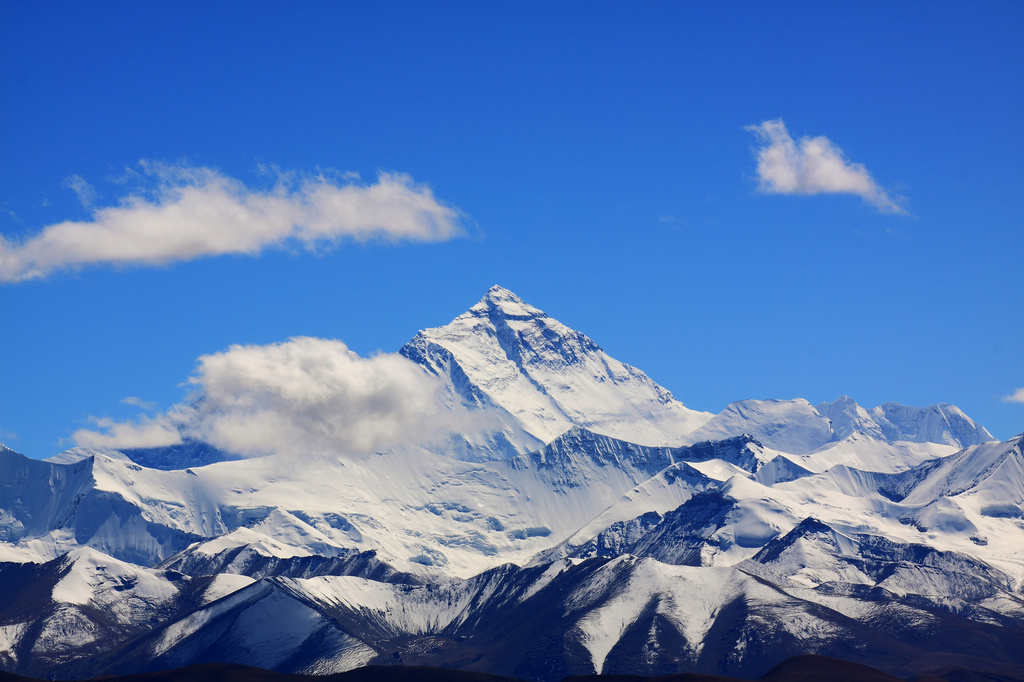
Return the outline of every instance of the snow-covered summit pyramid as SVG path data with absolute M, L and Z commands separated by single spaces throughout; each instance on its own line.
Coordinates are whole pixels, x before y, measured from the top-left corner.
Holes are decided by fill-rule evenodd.
M 644 445 L 673 445 L 709 419 L 711 414 L 690 410 L 639 370 L 610 357 L 593 340 L 555 320 L 502 287 L 494 285 L 477 304 L 445 326 L 422 331 L 401 349 L 402 354 L 449 381 L 464 404 L 471 407 L 490 408 L 545 444 L 575 425 L 609 436 Z

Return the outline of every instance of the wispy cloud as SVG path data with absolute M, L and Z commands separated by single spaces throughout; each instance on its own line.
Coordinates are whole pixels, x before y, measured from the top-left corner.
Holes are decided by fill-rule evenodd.
M 64 180 L 63 187 L 70 189 L 76 194 L 83 207 L 89 210 L 92 209 L 97 198 L 96 190 L 83 178 L 75 173 Z
M 429 187 L 414 182 L 407 174 L 381 173 L 374 184 L 361 184 L 350 175 L 335 179 L 320 174 L 303 176 L 273 171 L 273 186 L 265 190 L 253 189 L 210 168 L 143 162 L 133 176 L 148 181 L 147 187 L 123 197 L 117 206 L 93 208 L 91 221 L 69 221 L 51 225 L 19 242 L 0 237 L 0 282 L 15 282 L 44 277 L 57 270 L 102 264 L 115 265 L 162 264 L 224 254 L 257 254 L 267 248 L 295 245 L 311 250 L 332 246 L 345 239 L 356 241 L 443 241 L 462 234 L 461 212 L 437 200 Z M 96 194 L 84 179 L 72 175 L 65 184 L 76 192 L 88 209 Z
M 130 423 L 93 418 L 94 429 L 81 429 L 72 435 L 78 445 L 119 448 L 152 447 L 177 444 L 188 438 L 204 441 L 224 450 L 249 457 L 281 452 L 321 454 L 330 453 L 363 454 L 410 442 L 423 443 L 457 430 L 472 430 L 477 422 L 463 410 L 446 408 L 441 381 L 399 354 L 379 354 L 365 359 L 350 351 L 342 341 L 302 337 L 271 345 L 236 345 L 223 352 L 201 356 L 190 382 L 197 390 L 190 400 L 156 416 L 146 416 Z
M 1024 403 L 1024 387 L 1018 388 L 1015 392 L 1010 395 L 1003 397 L 1002 400 L 1009 403 Z
M 149 448 L 182 443 L 182 438 L 174 418 L 166 414 L 154 418 L 148 417 L 142 418 L 135 422 L 118 422 L 108 418 L 91 417 L 90 421 L 99 430 L 81 429 L 71 435 L 77 445 L 92 447 L 109 447 L 117 449 Z
M 761 144 L 756 153 L 758 163 L 757 168 L 760 190 L 767 193 L 805 195 L 825 193 L 857 195 L 880 211 L 888 213 L 907 214 L 902 198 L 894 196 L 879 186 L 863 164 L 846 161 L 841 149 L 826 137 L 803 137 L 794 141 L 781 118 L 749 126 L 744 129 L 755 134 Z
M 120 402 L 124 404 L 135 406 L 147 411 L 152 411 L 156 408 L 156 404 L 149 401 L 145 401 L 138 397 L 134 396 L 130 396 L 122 399 Z

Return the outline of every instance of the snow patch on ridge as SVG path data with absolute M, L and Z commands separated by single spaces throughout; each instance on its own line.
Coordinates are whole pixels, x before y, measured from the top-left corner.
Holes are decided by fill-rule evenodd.
M 127 593 L 123 596 L 152 603 L 167 601 L 177 595 L 178 589 L 166 579 L 140 567 L 120 561 L 89 548 L 81 548 L 69 553 L 70 570 L 54 587 L 52 595 L 55 601 L 77 605 L 93 603 L 99 596 L 105 596 L 111 591 Z
M 734 569 L 712 569 L 666 565 L 654 560 L 623 556 L 604 566 L 594 580 L 586 582 L 569 601 L 584 605 L 595 595 L 611 591 L 612 595 L 607 601 L 590 610 L 577 623 L 581 642 L 591 656 L 596 673 L 601 674 L 608 655 L 629 627 L 650 607 L 676 625 L 691 647 L 688 657 L 695 661 L 699 655 L 706 635 L 722 607 L 742 594 L 744 577 Z M 594 582 L 622 580 L 621 584 L 598 585 Z M 620 575 L 624 568 L 628 577 Z
M 246 587 L 254 583 L 255 579 L 249 576 L 224 573 L 215 576 L 203 593 L 199 604 L 204 606 Z

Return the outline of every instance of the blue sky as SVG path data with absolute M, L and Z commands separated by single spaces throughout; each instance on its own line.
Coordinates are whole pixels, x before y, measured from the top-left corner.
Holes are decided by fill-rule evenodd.
M 170 409 L 185 398 L 198 358 L 238 344 L 272 344 L 296 335 L 339 339 L 361 355 L 395 351 L 419 329 L 447 323 L 498 282 L 644 371 L 692 408 L 717 412 L 734 399 L 803 397 L 815 403 L 847 394 L 863 405 L 955 403 L 1002 439 L 1024 430 L 1024 403 L 1005 400 L 1024 386 L 1024 126 L 1024 43 L 1024 4 L 1013 2 L 795 3 L 266 2 L 0 2 L 0 236 L 0 443 L 42 458 L 73 444 L 72 434 L 102 418 L 125 420 Z M 261 233 L 249 231 L 247 214 L 223 227 L 217 215 L 270 204 Z M 166 224 L 184 205 L 189 239 L 168 239 Z M 227 210 L 210 218 L 207 200 Z

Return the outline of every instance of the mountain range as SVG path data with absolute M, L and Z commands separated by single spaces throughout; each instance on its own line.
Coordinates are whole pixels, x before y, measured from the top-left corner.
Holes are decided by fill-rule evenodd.
M 715 414 L 690 409 L 641 371 L 610 357 L 594 342 L 497 286 L 448 325 L 418 332 L 399 353 L 438 382 L 447 411 L 470 416 L 477 427 L 367 453 L 336 452 L 243 457 L 197 439 L 169 447 L 124 450 L 75 448 L 42 462 L 0 448 L 0 669 L 21 674 L 69 679 L 157 670 L 199 663 L 245 664 L 282 672 L 326 674 L 372 665 L 427 665 L 544 680 L 591 673 L 660 675 L 685 671 L 758 678 L 792 655 L 819 654 L 865 664 L 903 678 L 953 664 L 1024 677 L 1024 435 L 1000 442 L 953 405 L 861 407 L 847 396 L 815 406 L 804 400 L 742 400 Z

